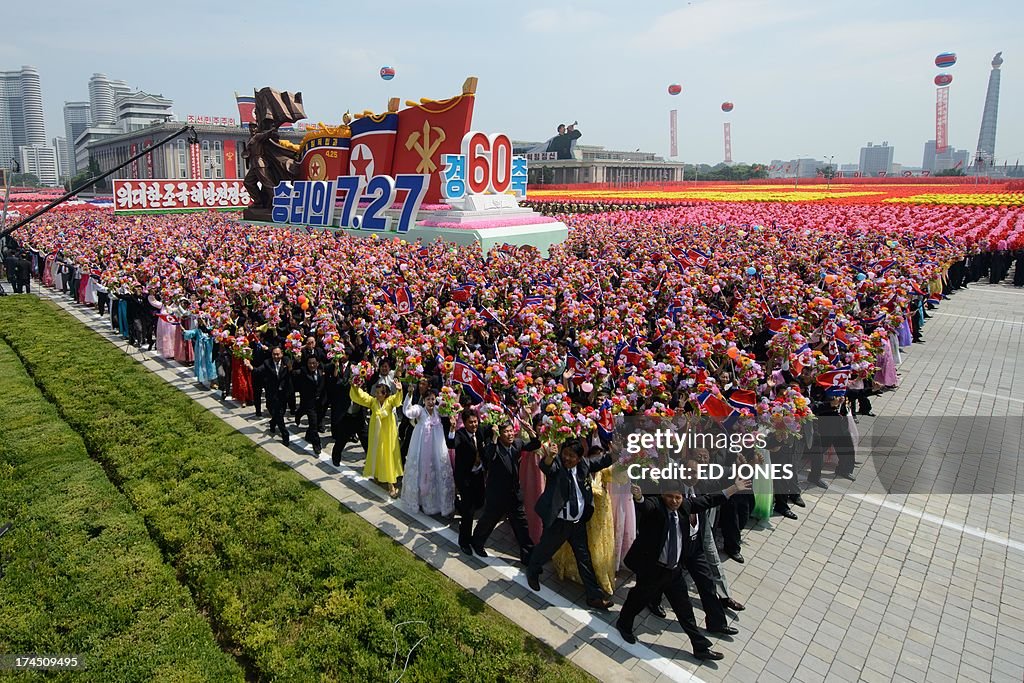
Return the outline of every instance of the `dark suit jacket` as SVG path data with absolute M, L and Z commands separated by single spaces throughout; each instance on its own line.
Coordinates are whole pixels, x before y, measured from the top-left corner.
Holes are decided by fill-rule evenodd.
M 284 401 L 290 394 L 294 392 L 292 382 L 292 374 L 286 362 L 282 359 L 280 372 L 275 372 L 273 358 L 268 358 L 258 369 L 258 374 L 267 394 L 269 400 Z
M 474 477 L 472 472 L 478 453 L 482 453 L 482 448 L 485 442 L 483 429 L 486 425 L 480 425 L 473 436 L 464 427 L 457 430 L 452 438 L 449 438 L 450 418 L 444 417 L 442 421 L 444 425 L 446 442 L 448 447 L 454 450 L 454 479 L 456 487 L 461 491 L 466 491 L 472 486 Z
M 542 458 L 539 465 L 546 477 L 545 489 L 535 506 L 535 510 L 543 521 L 545 528 L 551 526 L 572 496 L 572 485 L 570 472 L 563 466 L 560 458 L 556 456 L 549 467 Z M 580 521 L 584 523 L 589 521 L 594 511 L 591 475 L 612 465 L 614 459 L 610 453 L 605 453 L 602 457 L 591 460 L 582 457 L 576 467 L 576 478 L 582 494 L 584 503 L 583 514 Z
M 660 496 L 646 496 L 643 501 L 635 503 L 637 518 L 637 537 L 624 559 L 624 564 L 630 569 L 638 573 L 648 571 L 657 566 L 667 538 L 668 511 Z M 701 514 L 706 510 L 720 505 L 727 500 L 723 492 L 685 499 L 678 511 L 679 531 L 682 542 L 680 561 L 702 550 L 700 535 L 692 544 L 689 537 L 689 514 L 694 513 Z M 702 525 L 706 521 L 701 519 Z
M 294 380 L 295 386 L 298 391 L 302 405 L 311 410 L 316 410 L 320 403 L 324 393 L 325 383 L 325 374 L 322 370 L 318 370 L 315 377 L 309 373 L 306 369 L 294 371 Z
M 508 458 L 504 454 L 506 449 L 498 443 L 487 438 L 481 452 L 481 458 L 487 470 L 486 495 L 488 499 L 494 497 L 499 498 L 514 496 L 522 501 L 522 492 L 520 488 L 519 467 L 521 452 L 537 450 L 542 445 L 536 437 L 525 443 L 522 439 L 516 438 L 510 446 Z M 491 433 L 486 433 L 485 437 L 490 437 Z M 486 425 L 482 425 L 479 429 L 483 429 Z

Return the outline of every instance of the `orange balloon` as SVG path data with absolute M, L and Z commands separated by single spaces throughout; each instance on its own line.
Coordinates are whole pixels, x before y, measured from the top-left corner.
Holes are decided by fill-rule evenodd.
M 727 352 L 728 357 L 732 359 L 736 359 L 739 354 L 739 349 L 736 347 L 730 347 Z
M 821 306 L 828 308 L 832 306 L 833 304 L 832 300 L 827 298 L 823 298 L 821 302 Z
M 824 279 L 825 279 L 826 284 L 831 284 L 835 282 L 836 278 L 836 276 L 832 274 L 828 274 Z
M 310 308 L 308 302 L 304 302 L 300 304 L 301 310 L 306 311 Z

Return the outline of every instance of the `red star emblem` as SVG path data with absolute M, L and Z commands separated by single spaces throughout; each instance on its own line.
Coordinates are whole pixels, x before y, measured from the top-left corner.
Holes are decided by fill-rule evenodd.
M 358 144 L 353 152 L 350 163 L 355 175 L 363 176 L 368 182 L 373 172 L 373 155 L 369 148 L 363 144 Z

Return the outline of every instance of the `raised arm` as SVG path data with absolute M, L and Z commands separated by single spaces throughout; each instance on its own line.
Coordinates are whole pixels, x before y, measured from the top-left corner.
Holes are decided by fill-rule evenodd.
M 350 398 L 352 402 L 369 409 L 373 403 L 373 399 L 370 395 L 354 384 L 350 385 Z

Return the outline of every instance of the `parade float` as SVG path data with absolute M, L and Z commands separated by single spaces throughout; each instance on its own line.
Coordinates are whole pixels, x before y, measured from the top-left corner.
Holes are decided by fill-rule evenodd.
M 527 160 L 514 155 L 510 138 L 503 133 L 489 134 L 471 129 L 477 78 L 467 78 L 459 95 L 442 100 L 407 101 L 403 110 L 397 97 L 390 100 L 384 113 L 368 111 L 345 116 L 339 125 L 320 124 L 310 127 L 298 148 L 276 137 L 278 127 L 304 118 L 301 94 L 280 93 L 267 88 L 256 93 L 256 120 L 248 152 L 250 166 L 245 182 L 254 203 L 244 213 L 245 221 L 289 226 L 304 230 L 327 230 L 359 237 L 391 232 L 408 241 L 432 242 L 437 239 L 460 244 L 479 242 L 484 251 L 505 244 L 534 247 L 544 253 L 567 237 L 566 225 L 519 204 L 527 195 Z

